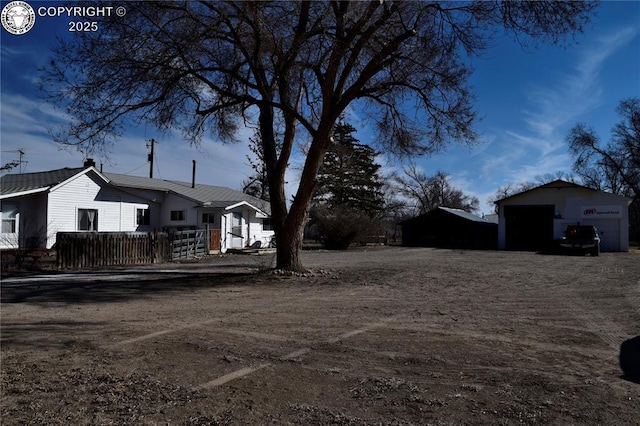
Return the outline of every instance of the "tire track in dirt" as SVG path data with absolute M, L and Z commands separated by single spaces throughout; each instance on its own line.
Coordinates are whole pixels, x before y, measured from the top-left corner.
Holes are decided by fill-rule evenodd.
M 398 325 L 400 326 L 394 326 L 394 329 L 402 330 L 421 331 L 446 339 L 450 337 L 458 337 L 464 339 L 472 339 L 481 342 L 492 342 L 510 344 L 548 351 L 563 353 L 575 353 L 575 347 L 567 344 L 552 343 L 529 339 L 523 339 L 522 336 L 516 337 L 510 337 L 503 334 L 498 334 L 460 329 L 446 329 L 420 326 L 416 327 Z M 587 353 L 599 356 L 606 356 L 610 355 L 611 351 L 603 349 L 596 349 L 590 348 Z
M 623 327 L 609 316 L 602 313 L 602 309 L 600 305 L 603 302 L 597 298 L 598 294 L 588 293 L 584 293 L 574 286 L 562 286 L 560 289 L 560 294 L 574 309 L 574 314 L 589 330 L 597 335 L 603 343 L 606 343 L 610 348 L 619 349 L 621 343 L 625 340 L 629 338 L 629 333 L 625 331 Z M 577 282 L 583 272 L 579 265 L 574 265 L 572 272 Z M 604 258 L 608 265 L 612 262 L 611 258 Z M 604 265 L 601 270 L 606 270 Z M 631 294 L 626 294 L 628 299 Z
M 201 390 L 213 388 L 239 378 L 253 373 L 262 369 L 274 365 L 271 363 L 264 363 L 254 367 L 245 367 L 224 375 L 217 378 L 194 387 L 194 389 Z M 397 319 L 397 317 L 390 317 L 376 322 L 370 323 L 358 329 L 347 332 L 335 337 L 323 340 L 322 343 L 326 343 L 330 344 L 339 342 L 374 329 L 382 327 L 391 322 Z M 289 353 L 279 358 L 280 360 L 284 361 L 298 358 L 312 351 L 311 348 L 305 347 Z
M 116 348 L 130 344 L 139 342 L 161 336 L 168 334 L 182 331 L 193 328 L 197 328 L 202 326 L 216 322 L 221 321 L 221 318 L 214 318 L 206 321 L 191 323 L 180 327 L 162 330 L 140 336 L 124 340 L 114 343 L 108 345 L 105 347 L 111 349 Z

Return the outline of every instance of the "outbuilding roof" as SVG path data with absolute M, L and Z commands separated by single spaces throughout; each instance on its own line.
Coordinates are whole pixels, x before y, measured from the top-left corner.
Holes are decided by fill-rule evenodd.
M 438 207 L 440 209 L 470 221 L 484 223 L 494 223 L 486 219 L 460 209 L 449 208 L 445 207 Z
M 498 204 L 506 200 L 510 200 L 511 198 L 518 197 L 525 194 L 542 189 L 547 189 L 552 188 L 556 189 L 571 188 L 579 188 L 594 192 L 598 192 L 600 193 L 622 198 L 629 198 L 627 197 L 623 197 L 619 195 L 613 194 L 609 192 L 601 191 L 582 185 L 578 185 L 577 183 L 569 182 L 561 179 L 557 179 L 552 182 L 547 183 L 543 185 L 537 186 L 515 194 L 502 198 L 498 200 L 494 201 L 494 204 Z
M 437 207 L 437 208 L 421 215 L 404 221 L 399 223 L 404 223 L 409 222 L 423 218 L 423 217 L 432 215 L 438 211 L 443 211 L 449 214 L 454 215 L 466 220 L 474 222 L 486 224 L 495 223 L 497 222 L 491 221 L 475 215 L 466 211 L 459 209 L 444 207 Z

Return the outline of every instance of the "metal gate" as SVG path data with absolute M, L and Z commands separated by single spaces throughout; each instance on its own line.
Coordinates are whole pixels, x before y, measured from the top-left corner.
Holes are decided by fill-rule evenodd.
M 205 229 L 200 229 L 196 230 L 178 231 L 171 235 L 172 253 L 172 260 L 186 259 L 190 259 L 207 255 L 208 253 L 208 248 L 207 233 Z

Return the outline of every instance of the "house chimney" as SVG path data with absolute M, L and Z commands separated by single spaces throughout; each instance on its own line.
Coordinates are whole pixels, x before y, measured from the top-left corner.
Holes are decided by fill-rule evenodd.
M 85 168 L 90 167 L 95 167 L 96 165 L 95 161 L 91 158 L 87 158 L 84 162 L 84 166 Z
M 191 187 L 194 188 L 195 188 L 196 170 L 196 160 L 192 160 L 192 183 Z

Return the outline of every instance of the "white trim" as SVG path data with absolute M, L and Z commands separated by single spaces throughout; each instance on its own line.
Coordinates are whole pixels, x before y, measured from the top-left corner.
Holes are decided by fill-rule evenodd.
M 48 186 L 35 189 L 19 192 L 12 193 L 8 194 L 0 195 L 0 200 L 14 198 L 41 192 L 45 192 L 51 187 Z
M 241 201 L 241 202 L 236 203 L 225 208 L 226 211 L 242 206 L 247 206 L 253 209 L 258 212 L 266 215 L 267 214 L 260 209 L 245 201 Z
M 83 175 L 87 174 L 90 171 L 94 172 L 98 177 L 106 183 L 110 183 L 109 179 L 92 166 L 85 169 L 65 180 L 50 188 L 51 192 L 56 190 L 61 187 L 78 178 Z

